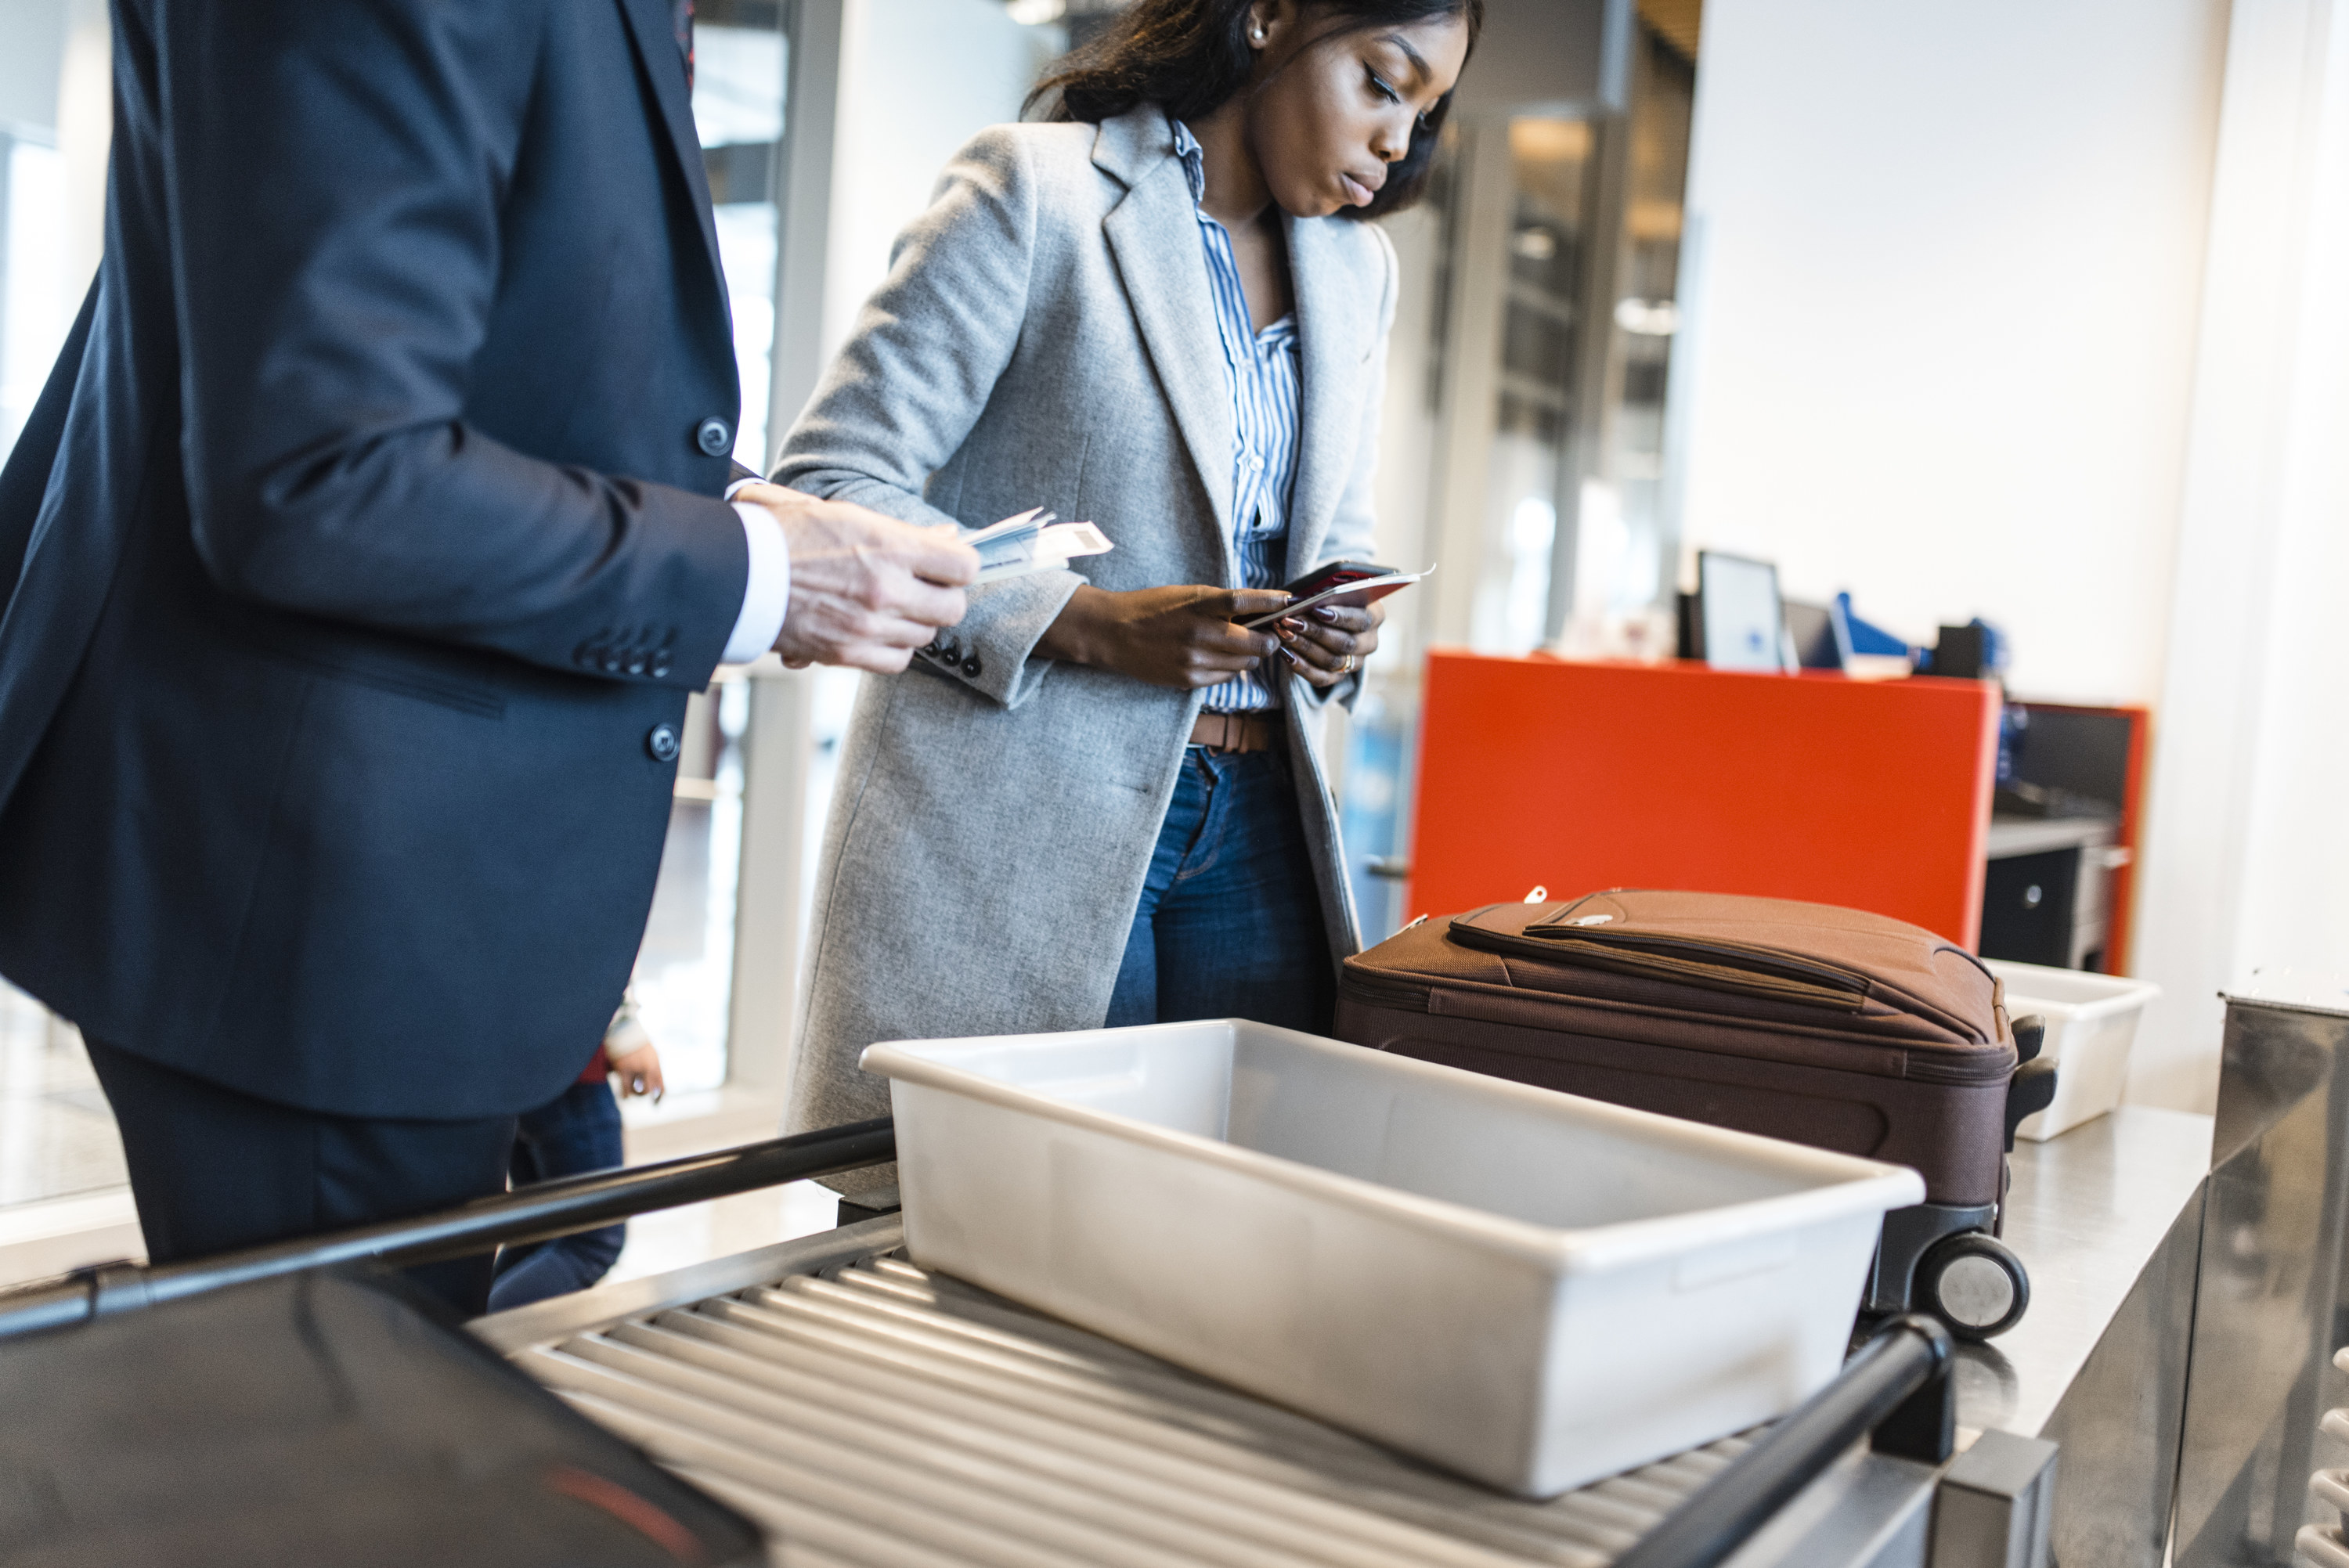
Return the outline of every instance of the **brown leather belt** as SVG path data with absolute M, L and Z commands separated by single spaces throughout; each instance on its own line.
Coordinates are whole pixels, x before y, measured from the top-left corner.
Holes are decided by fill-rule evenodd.
M 1190 744 L 1218 752 L 1248 753 L 1270 749 L 1278 742 L 1279 731 L 1275 715 L 1261 712 L 1241 713 L 1202 711 L 1190 736 Z

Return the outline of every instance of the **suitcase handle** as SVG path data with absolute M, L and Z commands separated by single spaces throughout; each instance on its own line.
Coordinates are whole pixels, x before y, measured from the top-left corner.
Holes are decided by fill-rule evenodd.
M 1830 1465 L 1865 1431 L 1878 1452 L 1935 1465 L 1947 1461 L 1954 1447 L 1953 1344 L 1948 1330 L 1930 1318 L 1912 1315 L 1890 1320 L 1850 1359 L 1837 1378 L 1780 1422 L 1617 1560 L 1615 1568 L 1714 1568 Z
M 347 1263 L 371 1262 L 404 1266 L 485 1253 L 497 1246 L 545 1240 L 595 1228 L 641 1213 L 888 1162 L 896 1157 L 893 1121 L 886 1117 L 631 1169 L 614 1170 L 539 1183 L 429 1215 L 381 1222 L 160 1265 L 109 1264 L 0 1294 L 0 1341 L 273 1276 Z

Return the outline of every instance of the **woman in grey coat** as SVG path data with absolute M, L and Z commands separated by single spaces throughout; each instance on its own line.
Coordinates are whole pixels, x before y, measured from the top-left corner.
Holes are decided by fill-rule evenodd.
M 970 591 L 968 614 L 897 676 L 865 679 L 849 732 L 826 837 L 790 1123 L 802 1130 L 885 1113 L 886 1084 L 855 1067 L 864 1046 L 891 1038 L 1045 1031 L 1228 1014 L 1326 1031 L 1337 963 L 1358 944 L 1319 744 L 1324 703 L 1350 699 L 1377 634 L 1377 610 L 1334 609 L 1253 633 L 1237 624 L 1288 603 L 1279 584 L 1371 551 L 1371 483 L 1396 263 L 1372 217 L 1414 198 L 1482 9 L 1479 0 L 1144 0 L 1038 90 L 1059 95 L 1056 121 L 990 128 L 961 150 L 783 449 L 775 481 L 919 522 L 982 526 L 1036 505 L 1099 524 L 1112 552 Z

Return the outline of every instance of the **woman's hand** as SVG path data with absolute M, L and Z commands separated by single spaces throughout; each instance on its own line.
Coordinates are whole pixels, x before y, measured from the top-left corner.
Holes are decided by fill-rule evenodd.
M 1268 630 L 1248 632 L 1235 623 L 1276 613 L 1289 598 L 1278 590 L 1230 590 L 1203 586 L 1178 586 L 1118 593 L 1081 585 L 1036 646 L 1040 656 L 1111 670 L 1149 684 L 1185 689 L 1213 686 L 1268 665 L 1282 644 Z
M 1379 645 L 1379 628 L 1385 617 L 1384 604 L 1375 602 L 1365 608 L 1325 603 L 1299 617 L 1286 618 L 1276 624 L 1282 645 L 1282 651 L 1299 677 L 1324 690 L 1355 674 Z

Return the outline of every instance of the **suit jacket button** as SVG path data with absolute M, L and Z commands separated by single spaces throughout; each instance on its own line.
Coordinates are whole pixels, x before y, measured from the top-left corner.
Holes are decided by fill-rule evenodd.
M 666 679 L 670 670 L 670 662 L 666 653 L 654 655 L 648 665 L 648 672 L 655 680 Z
M 646 655 L 640 653 L 631 655 L 626 662 L 626 673 L 632 676 L 642 676 L 646 672 L 647 662 Z
M 674 761 L 678 756 L 680 748 L 678 733 L 672 726 L 665 723 L 654 727 L 647 737 L 646 745 L 647 752 L 655 760 L 664 763 Z
M 979 674 L 982 667 L 979 658 L 975 654 L 962 663 L 961 669 L 966 676 L 976 678 Z
M 703 453 L 714 457 L 724 455 L 732 449 L 733 434 L 730 422 L 720 418 L 711 417 L 701 421 L 696 428 L 695 437 L 696 445 Z

